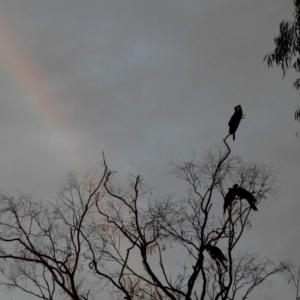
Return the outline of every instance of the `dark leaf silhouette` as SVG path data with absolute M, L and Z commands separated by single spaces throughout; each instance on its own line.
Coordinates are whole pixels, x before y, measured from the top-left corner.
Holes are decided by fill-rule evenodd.
M 285 76 L 287 69 L 293 68 L 296 72 L 300 73 L 300 7 L 299 0 L 295 0 L 294 3 L 295 6 L 294 21 L 283 21 L 280 23 L 278 36 L 274 38 L 275 50 L 264 57 L 264 59 L 267 63 L 268 67 L 273 67 L 273 64 L 280 66 L 283 72 L 283 77 Z M 298 77 L 293 84 L 293 87 L 298 90 L 300 87 L 300 80 Z M 299 108 L 295 113 L 295 119 L 300 121 L 299 112 Z

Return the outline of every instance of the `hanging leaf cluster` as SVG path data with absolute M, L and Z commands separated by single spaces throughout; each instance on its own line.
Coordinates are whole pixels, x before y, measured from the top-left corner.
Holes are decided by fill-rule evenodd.
M 279 35 L 273 39 L 276 46 L 274 51 L 264 57 L 264 61 L 266 61 L 269 67 L 273 67 L 274 64 L 281 67 L 283 71 L 283 76 L 285 76 L 287 69 L 293 68 L 296 72 L 300 73 L 300 0 L 295 0 L 295 17 L 293 22 L 289 21 L 281 21 L 279 28 Z M 300 88 L 300 78 L 297 78 L 293 85 L 298 91 Z M 300 121 L 300 107 L 295 112 L 295 119 Z

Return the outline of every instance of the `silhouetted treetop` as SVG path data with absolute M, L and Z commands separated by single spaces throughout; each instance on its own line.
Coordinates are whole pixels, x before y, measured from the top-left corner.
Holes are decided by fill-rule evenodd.
M 283 76 L 285 76 L 287 69 L 293 68 L 296 72 L 300 73 L 300 0 L 294 0 L 295 9 L 294 16 L 294 21 L 281 21 L 279 28 L 279 35 L 274 38 L 275 46 L 275 50 L 265 56 L 264 61 L 267 61 L 268 66 L 271 67 L 275 64 L 281 67 L 283 72 Z M 297 90 L 300 89 L 300 78 L 295 80 L 293 85 Z M 300 121 L 300 109 L 297 109 L 295 113 L 295 119 Z

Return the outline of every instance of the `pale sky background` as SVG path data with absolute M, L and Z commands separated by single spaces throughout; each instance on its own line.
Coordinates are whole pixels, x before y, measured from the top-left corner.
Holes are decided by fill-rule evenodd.
M 68 171 L 83 172 L 89 168 L 101 172 L 101 151 L 105 151 L 107 162 L 112 170 L 117 170 L 120 180 L 129 173 L 143 175 L 149 185 L 156 186 L 161 195 L 176 191 L 178 180 L 167 174 L 169 160 L 180 161 L 191 158 L 193 151 L 199 153 L 221 142 L 228 132 L 228 122 L 236 105 L 241 104 L 246 115 L 237 132 L 235 142 L 229 141 L 233 151 L 247 160 L 273 164 L 278 171 L 280 191 L 278 199 L 260 204 L 258 213 L 252 214 L 253 227 L 243 241 L 245 247 L 273 258 L 300 260 L 299 218 L 300 206 L 299 197 L 300 141 L 296 134 L 300 126 L 292 117 L 300 102 L 300 94 L 291 87 L 297 75 L 291 70 L 283 80 L 280 68 L 268 69 L 262 58 L 274 49 L 273 38 L 278 34 L 279 23 L 284 19 L 293 20 L 293 1 L 275 0 L 253 1 L 223 0 L 21 0 L 0 0 L 0 137 L 0 189 L 12 193 L 16 190 L 33 193 L 36 199 L 42 198 L 51 201 Z M 274 300 L 295 299 L 295 291 L 280 280 L 272 289 L 261 290 L 261 295 L 249 299 L 265 299 L 263 295 L 273 296 Z M 26 300 L 32 297 L 17 294 L 3 295 L 0 299 Z

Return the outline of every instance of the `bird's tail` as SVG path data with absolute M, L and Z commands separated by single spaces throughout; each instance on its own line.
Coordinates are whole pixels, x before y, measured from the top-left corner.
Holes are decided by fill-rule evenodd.
M 226 272 L 228 272 L 228 269 L 225 263 L 223 262 L 225 261 L 221 261 L 222 264 Z
M 257 211 L 258 211 L 258 210 L 255 204 L 251 201 L 249 201 L 250 206 L 252 210 Z

